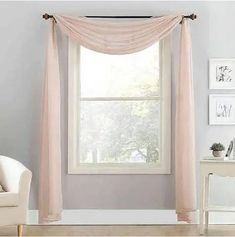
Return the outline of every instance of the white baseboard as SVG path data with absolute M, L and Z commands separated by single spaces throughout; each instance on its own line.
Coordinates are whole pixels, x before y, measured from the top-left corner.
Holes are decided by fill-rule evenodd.
M 174 210 L 131 210 L 97 209 L 79 209 L 75 210 L 69 209 L 71 210 L 63 210 L 62 215 L 62 220 L 58 222 L 52 224 L 85 224 L 83 225 L 90 224 L 157 224 L 176 224 L 176 216 Z M 29 224 L 37 224 L 38 220 L 37 216 L 38 212 L 37 210 L 30 210 L 28 217 Z
M 58 222 L 52 223 L 52 225 L 105 225 L 103 224 L 112 225 L 129 225 L 136 225 L 143 224 L 141 225 L 154 224 L 185 224 L 185 222 L 177 222 L 175 210 L 162 210 L 158 209 L 144 210 L 123 210 L 114 209 L 110 210 L 106 209 L 75 209 L 77 210 L 69 209 L 63 211 L 62 216 L 62 220 Z M 210 213 L 210 224 L 235 224 L 235 213 L 229 212 L 224 213 L 220 212 L 214 213 Z M 28 215 L 28 224 L 34 225 L 38 224 L 38 210 L 29 210 Z

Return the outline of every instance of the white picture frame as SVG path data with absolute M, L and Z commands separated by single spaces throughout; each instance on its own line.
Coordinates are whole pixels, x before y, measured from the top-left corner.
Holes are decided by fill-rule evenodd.
M 213 58 L 209 60 L 209 89 L 230 90 L 235 90 L 235 58 Z
M 235 125 L 235 94 L 212 94 L 210 95 L 209 96 L 209 125 Z

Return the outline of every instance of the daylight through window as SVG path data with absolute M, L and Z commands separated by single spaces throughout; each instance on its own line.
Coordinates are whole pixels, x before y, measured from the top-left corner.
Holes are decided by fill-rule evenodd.
M 127 55 L 109 55 L 95 52 L 81 47 L 81 64 L 80 66 L 81 94 L 80 135 L 80 163 L 155 163 L 159 161 L 160 149 L 160 105 L 159 101 L 160 97 L 159 62 L 159 44 L 157 43 L 152 46 L 140 52 Z

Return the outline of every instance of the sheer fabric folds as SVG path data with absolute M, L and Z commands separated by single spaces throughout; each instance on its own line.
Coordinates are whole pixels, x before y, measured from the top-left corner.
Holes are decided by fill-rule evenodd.
M 44 81 L 43 100 L 42 122 L 41 141 L 41 149 L 39 181 L 39 223 L 47 223 L 53 221 L 61 220 L 62 202 L 61 179 L 61 144 L 60 111 L 60 80 L 59 71 L 58 54 L 56 36 L 55 27 L 54 23 L 50 25 L 48 43 Z
M 60 131 L 60 95 L 59 68 L 57 46 L 55 31 L 56 24 L 67 36 L 83 46 L 96 51 L 109 54 L 127 54 L 136 52 L 146 48 L 170 34 L 179 24 L 182 19 L 182 15 L 160 17 L 128 22 L 111 22 L 89 19 L 82 17 L 77 18 L 65 16 L 56 15 L 54 20 L 51 21 L 46 66 L 46 72 L 44 80 L 44 97 L 42 127 L 42 137 L 40 175 L 39 212 L 39 218 L 41 223 L 59 220 L 62 208 L 61 179 L 61 159 L 60 144 L 61 140 Z M 195 176 L 194 131 L 194 118 L 193 95 L 192 71 L 191 58 L 190 34 L 187 20 L 185 18 L 182 22 L 180 59 L 180 71 L 177 83 L 176 112 L 177 110 L 176 125 L 176 195 L 178 220 L 192 222 L 192 214 L 195 209 Z
M 155 42 L 165 37 L 178 25 L 182 18 L 182 16 L 167 16 L 156 18 L 151 18 L 139 21 L 121 22 L 110 22 L 84 18 L 75 18 L 64 16 L 55 16 L 58 25 L 63 32 L 83 46 L 96 51 L 109 54 L 127 54 L 136 52 L 144 49 L 151 45 Z
M 176 85 L 176 112 L 175 135 L 175 164 L 176 172 L 175 176 L 176 184 L 176 210 L 179 221 L 185 221 L 189 222 L 194 221 L 196 206 L 196 168 L 195 145 L 195 133 L 194 110 L 194 97 L 192 68 L 191 45 L 191 38 L 190 38 L 188 21 L 184 19 L 182 23 L 180 45 L 180 53 L 179 76 Z

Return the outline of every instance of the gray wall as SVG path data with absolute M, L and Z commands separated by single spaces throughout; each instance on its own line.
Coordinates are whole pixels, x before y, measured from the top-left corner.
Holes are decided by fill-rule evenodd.
M 199 19 L 191 23 L 191 27 L 193 46 L 193 53 L 195 88 L 196 110 L 196 134 L 197 156 L 198 160 L 209 153 L 208 148 L 214 140 L 226 143 L 235 135 L 235 126 L 208 126 L 208 58 L 213 57 L 235 57 L 235 2 L 167 2 L 121 2 L 55 2 L 0 2 L 0 92 L 0 154 L 12 157 L 21 161 L 32 170 L 34 175 L 30 202 L 31 208 L 35 208 L 37 202 L 39 135 L 40 108 L 42 79 L 47 35 L 48 22 L 42 20 L 41 16 L 44 12 L 83 15 L 161 15 L 173 13 L 190 13 L 194 12 L 198 15 Z M 64 208 L 163 208 L 170 209 L 174 208 L 174 171 L 170 175 L 67 175 L 67 106 L 67 39 L 59 33 L 59 44 L 61 48 L 62 97 L 63 143 L 63 180 Z M 179 30 L 176 30 L 174 36 L 174 47 L 173 63 L 177 61 L 177 55 L 178 51 L 177 44 Z M 174 169 L 174 159 L 171 166 Z M 173 85 L 175 77 L 174 72 Z

